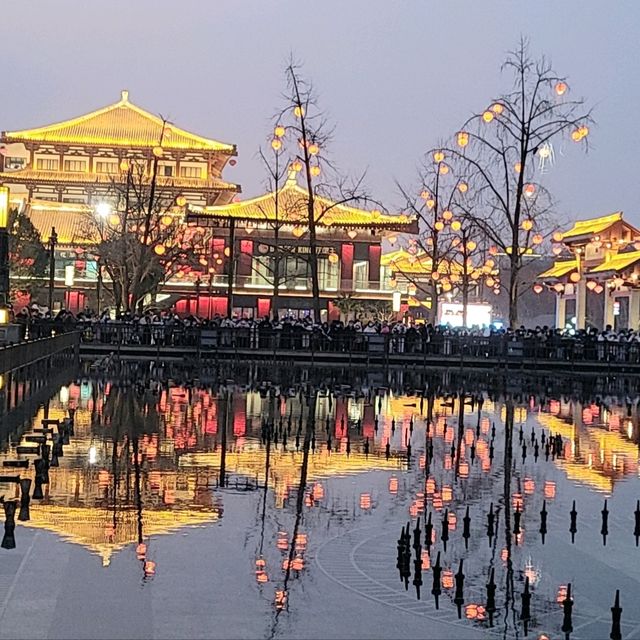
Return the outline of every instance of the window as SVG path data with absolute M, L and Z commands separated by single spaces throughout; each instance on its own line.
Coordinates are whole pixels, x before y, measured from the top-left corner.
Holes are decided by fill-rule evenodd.
M 180 176 L 188 178 L 202 178 L 202 167 L 196 166 L 180 166 Z
M 319 258 L 318 263 L 318 276 L 320 289 L 325 290 L 337 290 L 339 283 L 339 271 L 340 267 L 339 262 L 332 263 L 326 258 Z
M 78 196 L 77 197 L 71 196 L 63 196 L 62 201 L 66 203 L 82 204 L 86 204 L 86 198 L 85 198 Z
M 59 166 L 57 158 L 36 158 L 36 170 L 53 171 L 57 171 Z
M 253 257 L 252 262 L 252 273 L 251 280 L 254 285 L 273 285 L 273 264 L 274 260 L 268 256 L 262 256 L 260 257 Z
M 95 161 L 95 172 L 105 174 L 114 174 L 118 173 L 118 163 L 114 161 Z
M 26 158 L 16 157 L 6 157 L 4 163 L 5 169 L 14 170 L 21 169 L 25 167 L 26 163 Z
M 82 159 L 78 160 L 64 159 L 64 171 L 69 172 L 83 172 L 87 171 L 87 164 L 86 160 Z
M 298 258 L 297 257 L 287 256 L 284 262 L 284 272 L 282 276 L 283 283 L 288 287 L 295 287 L 308 288 L 309 284 L 308 279 L 309 266 L 307 260 Z
M 354 288 L 365 289 L 369 287 L 369 265 L 367 261 L 359 261 L 354 263 Z
M 173 171 L 174 167 L 170 165 L 161 165 L 160 168 L 160 172 L 159 172 L 161 176 L 169 177 L 173 176 Z

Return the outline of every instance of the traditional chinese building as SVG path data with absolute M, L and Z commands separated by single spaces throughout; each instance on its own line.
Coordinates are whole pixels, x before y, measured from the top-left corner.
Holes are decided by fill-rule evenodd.
M 617 329 L 640 327 L 640 231 L 625 220 L 621 211 L 609 215 L 577 222 L 568 230 L 555 236 L 554 252 L 558 257 L 553 266 L 537 276 L 541 284 L 536 285 L 538 292 L 546 285 L 556 293 L 556 327 L 565 327 L 574 318 L 576 328 L 611 325 Z
M 158 154 L 158 187 L 195 204 L 208 205 L 229 203 L 240 187 L 222 180 L 222 169 L 236 154 L 235 146 L 193 134 L 161 119 L 130 102 L 127 91 L 123 91 L 118 102 L 69 120 L 37 128 L 18 131 L 4 131 L 0 137 L 0 184 L 10 185 L 13 199 L 49 201 L 92 205 L 110 197 L 114 184 L 127 179 L 127 168 L 133 164 L 149 175 Z
M 234 313 L 261 316 L 270 315 L 276 265 L 279 273 L 279 307 L 282 313 L 305 314 L 312 310 L 308 229 L 308 193 L 297 184 L 296 173 L 292 171 L 281 189 L 248 200 L 225 205 L 201 207 L 189 206 L 187 220 L 211 230 L 213 239 L 207 280 L 203 280 L 199 288 L 197 313 L 205 316 L 211 313 L 226 313 L 229 272 L 233 277 Z M 392 215 L 376 210 L 365 210 L 316 196 L 314 200 L 320 291 L 323 307 L 330 319 L 340 313 L 333 303 L 339 296 L 365 300 L 392 300 L 393 291 L 385 286 L 381 265 L 382 239 L 400 233 L 416 233 L 417 222 L 406 215 Z

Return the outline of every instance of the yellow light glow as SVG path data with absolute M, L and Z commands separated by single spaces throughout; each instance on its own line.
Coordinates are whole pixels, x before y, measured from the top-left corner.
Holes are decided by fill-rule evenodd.
M 272 148 L 277 151 L 281 149 L 282 145 L 282 143 L 279 139 L 275 138 L 274 138 L 271 143 Z
M 286 132 L 285 127 L 281 125 L 277 125 L 274 131 L 274 135 L 279 138 L 280 138 L 284 136 Z
M 443 161 L 445 157 L 444 153 L 441 151 L 435 151 L 433 154 L 433 158 L 435 162 L 439 163 Z
M 3 185 L 0 189 L 0 229 L 6 229 L 8 225 L 9 209 L 9 188 Z
M 460 147 L 464 147 L 468 145 L 469 141 L 469 134 L 466 132 L 462 131 L 457 133 L 457 142 Z
M 451 224 L 451 229 L 454 231 L 459 231 L 461 228 L 461 222 L 456 220 L 454 220 Z
M 494 119 L 494 114 L 490 111 L 485 111 L 482 115 L 484 122 L 489 123 Z

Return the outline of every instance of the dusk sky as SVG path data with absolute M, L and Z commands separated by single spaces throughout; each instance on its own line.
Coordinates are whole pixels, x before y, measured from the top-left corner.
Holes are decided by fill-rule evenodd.
M 452 135 L 472 112 L 484 108 L 495 94 L 510 87 L 510 78 L 499 71 L 506 52 L 524 35 L 530 39 L 533 54 L 548 54 L 560 76 L 566 74 L 574 96 L 583 96 L 595 109 L 589 154 L 581 154 L 570 141 L 556 148 L 556 165 L 542 178 L 557 200 L 559 214 L 570 218 L 595 216 L 622 209 L 630 221 L 640 225 L 637 148 L 640 144 L 640 128 L 636 122 L 640 92 L 640 68 L 636 54 L 640 9 L 639 1 L 506 1 L 464 2 L 454 0 L 399 2 L 389 0 L 257 1 L 132 0 L 39 2 L 23 0 L 3 2 L 2 105 L 0 109 L 0 129 L 9 130 L 38 126 L 72 117 L 118 100 L 121 89 L 128 88 L 132 102 L 163 115 L 187 130 L 238 145 L 238 164 L 225 170 L 225 179 L 242 184 L 244 198 L 262 192 L 266 179 L 256 152 L 271 131 L 271 117 L 281 103 L 280 94 L 285 85 L 284 67 L 290 51 L 304 63 L 304 74 L 314 82 L 322 105 L 336 129 L 330 156 L 345 173 L 358 174 L 366 170 L 369 190 L 392 210 L 403 206 L 394 181 L 411 184 L 422 154 L 446 136 Z

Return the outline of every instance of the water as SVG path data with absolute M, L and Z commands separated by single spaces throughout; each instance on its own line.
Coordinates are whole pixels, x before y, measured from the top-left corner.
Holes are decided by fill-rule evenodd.
M 0 550 L 0 638 L 173 637 L 439 638 L 524 637 L 525 621 L 530 638 L 563 637 L 563 604 L 569 583 L 572 589 L 571 638 L 609 638 L 615 592 L 620 589 L 623 638 L 640 638 L 640 562 L 636 536 L 636 501 L 640 499 L 638 401 L 629 388 L 606 393 L 592 384 L 568 396 L 550 392 L 547 384 L 520 383 L 515 392 L 486 390 L 487 381 L 466 382 L 464 397 L 449 394 L 459 383 L 421 382 L 419 395 L 406 384 L 383 387 L 362 376 L 354 386 L 323 387 L 289 380 L 270 372 L 283 384 L 225 384 L 135 383 L 135 376 L 87 377 L 59 388 L 25 428 L 11 434 L 0 452 L 0 461 L 30 459 L 28 469 L 5 467 L 0 473 L 34 479 L 34 455 L 17 454 L 16 446 L 31 446 L 43 419 L 64 419 L 75 409 L 74 432 L 43 487 L 43 499 L 31 499 L 28 522 L 16 519 L 15 548 Z M 486 585 L 494 570 L 496 607 L 490 627 Z M 21 495 L 18 484 L 2 482 L 0 492 L 6 502 Z M 398 541 L 407 522 L 412 535 L 405 555 L 398 559 Z M 527 578 L 531 595 L 530 615 L 522 619 L 522 596 Z M 543 437 L 557 436 L 558 455 L 545 456 Z M 432 592 L 437 555 L 441 568 L 438 609 Z M 461 559 L 464 581 L 460 601 L 454 602 Z M 575 500 L 577 530 L 572 544 L 570 511 Z M 426 545 L 425 530 L 429 516 L 433 525 L 432 545 Z M 540 530 L 543 506 L 548 518 L 544 544 Z M 603 539 L 602 514 L 606 499 L 607 533 Z M 493 512 L 493 536 L 487 536 L 489 510 Z

